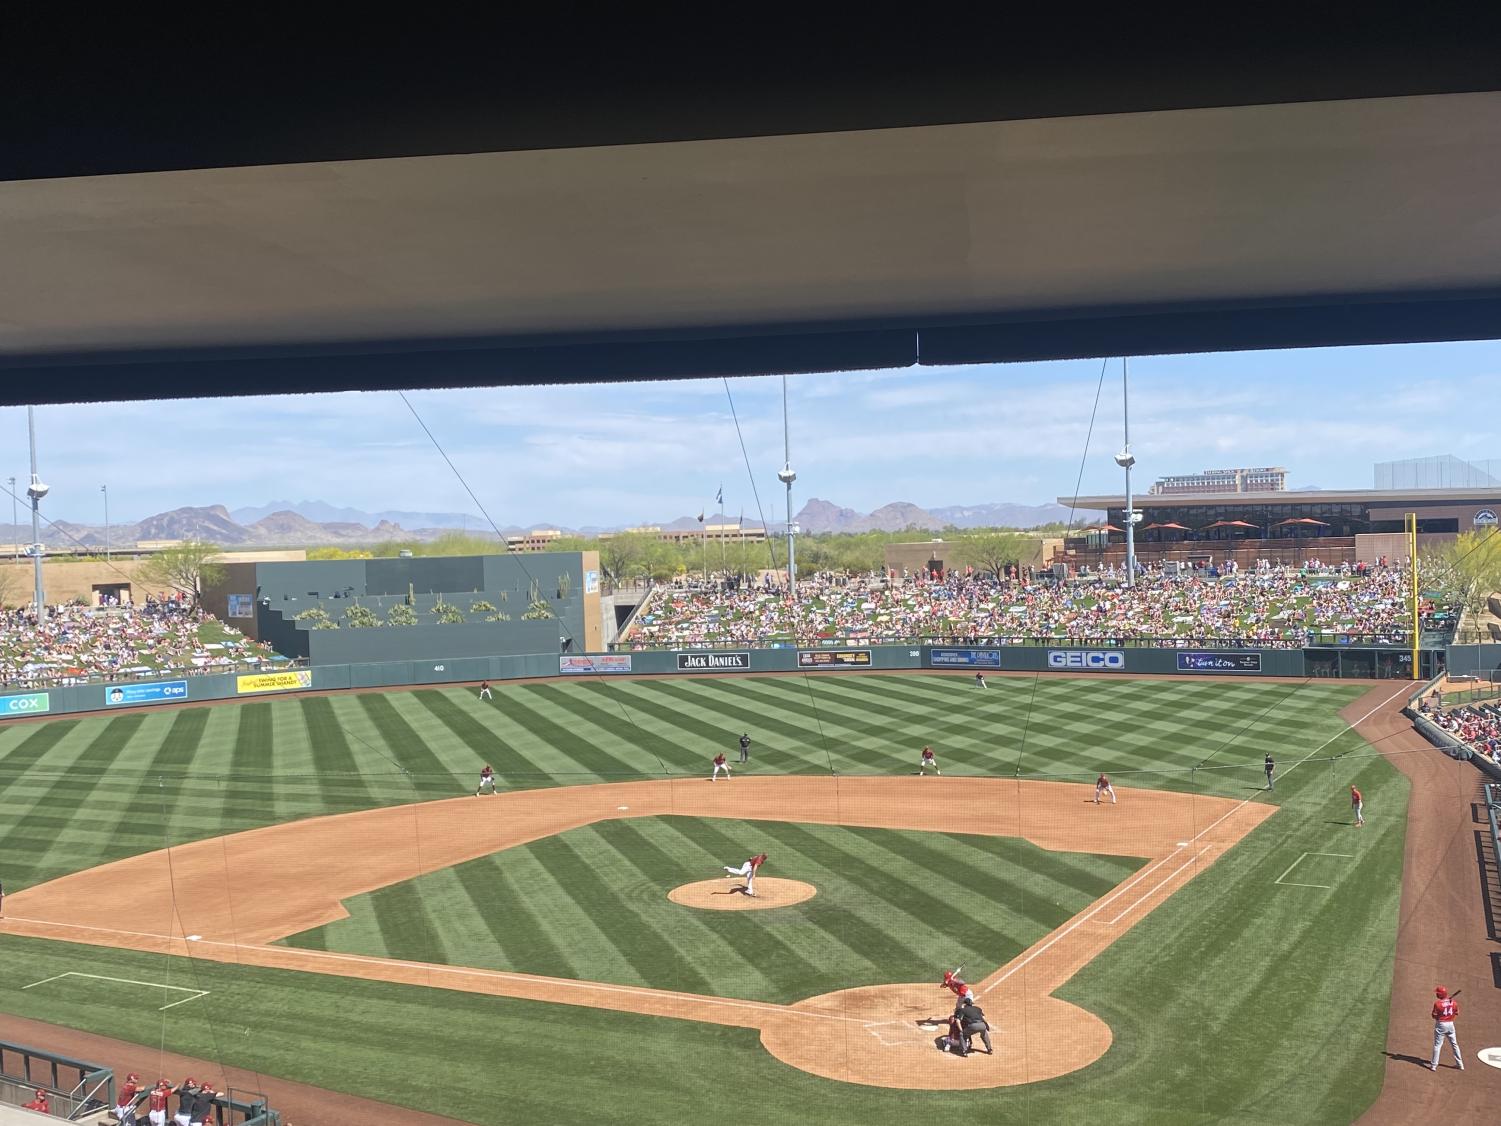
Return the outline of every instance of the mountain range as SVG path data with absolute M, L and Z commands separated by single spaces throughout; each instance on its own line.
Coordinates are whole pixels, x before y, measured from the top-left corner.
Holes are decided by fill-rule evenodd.
M 108 545 L 124 549 L 144 541 L 200 539 L 231 547 L 345 545 L 394 540 L 430 540 L 461 528 L 478 537 L 495 538 L 481 518 L 461 513 L 387 511 L 376 513 L 334 506 L 321 501 L 301 501 L 230 510 L 221 505 L 176 508 L 136 522 L 112 525 L 108 530 Z M 1006 503 L 924 509 L 908 502 L 893 502 L 866 514 L 813 497 L 795 518 L 806 533 L 920 530 L 938 531 L 948 527 L 1027 527 L 1069 519 L 1069 510 L 1056 504 L 1031 506 Z M 105 527 L 58 521 L 43 526 L 42 541 L 54 551 L 81 546 L 98 549 L 107 545 Z M 613 529 L 590 526 L 572 529 L 550 524 L 501 527 L 502 537 L 546 528 L 589 537 Z M 13 543 L 30 543 L 30 525 L 0 526 L 0 536 Z M 698 516 L 685 516 L 659 526 L 667 530 L 690 530 L 700 525 Z M 704 515 L 707 524 L 728 522 L 726 513 Z M 1095 514 L 1081 514 L 1080 519 L 1093 519 Z

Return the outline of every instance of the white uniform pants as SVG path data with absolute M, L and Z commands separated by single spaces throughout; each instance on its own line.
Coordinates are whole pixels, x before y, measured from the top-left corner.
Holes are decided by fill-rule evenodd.
M 1116 803 L 1116 796 L 1115 792 L 1111 786 L 1099 787 L 1097 786 L 1094 800 L 1096 804 L 1100 804 L 1102 796 L 1108 794 L 1112 803 Z
M 1431 1062 L 1431 1066 L 1436 1068 L 1439 1062 L 1443 1044 L 1447 1039 L 1457 1064 L 1462 1068 L 1463 1062 L 1455 1031 L 1454 1023 L 1450 1021 L 1436 1021 L 1434 1028 L 1434 1041 Z
M 713 774 L 710 781 L 716 780 L 722 769 L 728 781 L 731 776 L 731 770 L 728 763 L 722 764 L 714 764 Z
M 753 871 L 752 865 L 748 861 L 737 867 L 725 866 L 724 870 L 728 876 L 736 876 L 749 878 Z

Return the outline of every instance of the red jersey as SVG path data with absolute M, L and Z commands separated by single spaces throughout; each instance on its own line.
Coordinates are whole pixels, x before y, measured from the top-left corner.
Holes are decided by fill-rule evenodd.
M 493 777 L 493 768 L 487 765 L 488 766 L 483 767 L 480 773 L 481 778 L 488 778 Z
M 158 1088 L 152 1090 L 148 1097 L 148 1109 L 154 1111 L 165 1111 L 168 1107 L 168 1100 L 171 1093 L 170 1088 Z
M 934 758 L 934 752 L 930 749 L 924 748 L 920 757 L 925 760 L 930 760 Z
M 749 859 L 748 863 L 750 863 L 753 873 L 767 860 L 767 854 L 763 853 Z
M 1459 1014 L 1459 1007 L 1457 1002 L 1451 998 L 1443 998 L 1435 1001 L 1432 1010 L 1432 1016 L 1435 1021 L 1444 1022 L 1453 1021 Z
M 1097 778 L 1097 788 L 1109 788 L 1110 784 L 1108 778 L 1102 774 Z
M 1360 791 L 1352 786 L 1351 791 L 1351 797 L 1352 805 L 1360 805 L 1363 801 L 1363 797 Z
M 125 1106 L 130 1105 L 139 1090 L 138 1084 L 127 1080 L 123 1086 L 119 1089 L 116 1106 Z
M 726 759 L 723 753 L 719 753 L 713 760 L 713 764 L 717 766 L 725 765 Z

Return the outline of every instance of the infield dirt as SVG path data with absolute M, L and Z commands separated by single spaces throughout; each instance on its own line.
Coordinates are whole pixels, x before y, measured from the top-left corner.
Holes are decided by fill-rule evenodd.
M 948 777 L 739 777 L 730 785 L 706 786 L 702 779 L 658 780 L 514 792 L 478 801 L 471 796 L 308 819 L 159 850 L 61 878 L 8 896 L 4 932 L 252 965 L 602 1008 L 759 1029 L 767 1051 L 792 1066 L 832 1079 L 890 1087 L 944 1089 L 994 1087 L 1034 1082 L 1086 1067 L 1110 1048 L 1111 1030 L 1095 1015 L 1051 995 L 1060 985 L 1275 811 L 1264 803 L 1147 790 L 1123 790 L 1119 805 L 1095 806 L 1092 786 L 1057 782 Z M 786 1005 L 272 945 L 277 940 L 347 916 L 343 900 L 596 821 L 673 814 L 1021 837 L 1044 849 L 1146 857 L 1148 863 L 1100 899 L 974 986 L 997 1031 L 995 1056 L 952 1057 L 934 1053 L 932 1029 L 918 1027 L 919 1018 L 946 1015 L 953 998 L 934 982 L 864 986 Z M 120 930 L 116 921 L 125 918 L 178 919 L 171 934 Z

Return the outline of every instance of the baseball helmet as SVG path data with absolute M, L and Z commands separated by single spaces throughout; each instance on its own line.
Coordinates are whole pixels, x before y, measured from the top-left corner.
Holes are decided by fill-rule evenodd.
M 135 1082 L 139 1081 L 139 1075 L 132 1072 L 127 1075 L 127 1082 Z
M 1446 988 L 1442 986 L 1438 986 L 1435 990 L 1436 997 L 1443 999 L 1448 997 L 1448 992 Z

